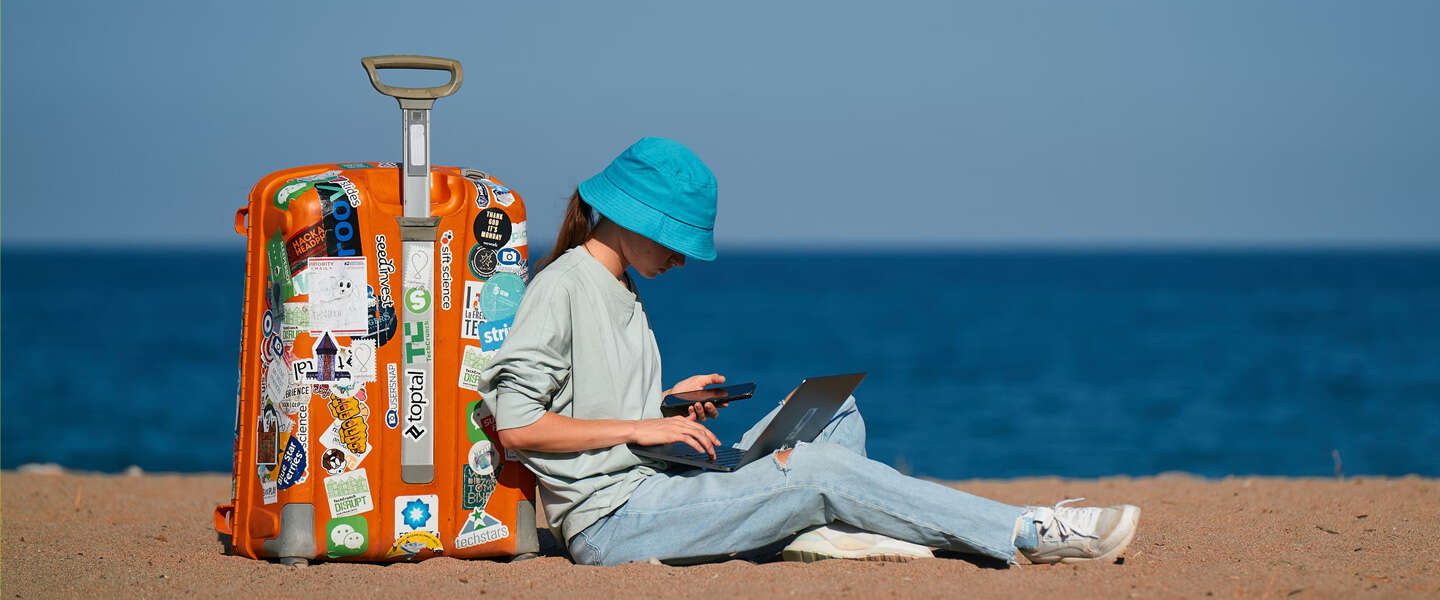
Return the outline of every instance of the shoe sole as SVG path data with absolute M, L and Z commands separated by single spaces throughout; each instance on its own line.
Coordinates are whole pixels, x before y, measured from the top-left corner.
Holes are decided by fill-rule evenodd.
M 850 560 L 880 562 L 907 562 L 927 557 L 921 556 L 912 556 L 900 554 L 870 554 L 855 556 L 836 555 L 802 550 L 787 550 L 782 551 L 782 559 L 785 561 L 811 563 L 829 559 Z
M 1138 530 L 1138 522 L 1141 512 L 1139 507 L 1132 505 L 1124 505 L 1119 527 L 1128 527 L 1128 533 L 1121 542 L 1110 551 L 1100 556 L 1094 557 L 1067 557 L 1059 559 L 1058 564 L 1070 564 L 1086 562 L 1112 561 L 1126 550 L 1133 539 Z

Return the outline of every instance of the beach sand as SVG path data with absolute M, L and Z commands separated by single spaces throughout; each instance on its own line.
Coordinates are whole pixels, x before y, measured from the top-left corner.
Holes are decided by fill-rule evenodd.
M 563 557 L 549 556 L 512 563 L 439 558 L 412 564 L 367 565 L 322 562 L 302 569 L 226 555 L 211 526 L 213 506 L 229 499 L 228 475 L 113 475 L 5 472 L 0 480 L 0 585 L 4 598 L 102 596 L 431 597 L 541 598 L 830 597 L 838 598 L 992 596 L 1262 598 L 1367 597 L 1438 597 L 1440 586 L 1440 480 L 1411 477 L 1392 479 L 1195 478 L 1187 476 L 1069 480 L 1050 478 L 953 482 L 948 485 L 1010 503 L 1051 503 L 1067 497 L 1088 496 L 1088 504 L 1135 503 L 1144 510 L 1139 533 L 1120 564 L 1009 567 L 948 557 L 897 564 L 827 561 L 811 564 L 730 562 L 683 567 L 639 563 L 609 568 L 574 566 Z

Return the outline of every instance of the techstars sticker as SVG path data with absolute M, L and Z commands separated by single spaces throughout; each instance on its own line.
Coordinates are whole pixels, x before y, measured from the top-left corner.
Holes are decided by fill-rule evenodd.
M 494 517 L 486 513 L 481 509 L 475 509 L 469 516 L 455 540 L 456 549 L 471 547 L 508 538 L 510 534 L 508 527 Z

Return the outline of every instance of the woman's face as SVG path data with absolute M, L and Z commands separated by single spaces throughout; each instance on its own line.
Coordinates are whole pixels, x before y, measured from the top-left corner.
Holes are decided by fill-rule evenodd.
M 647 278 L 652 278 L 673 267 L 685 265 L 685 256 L 661 245 L 639 234 L 624 229 L 624 235 L 622 239 L 622 250 L 627 261 L 638 273 Z

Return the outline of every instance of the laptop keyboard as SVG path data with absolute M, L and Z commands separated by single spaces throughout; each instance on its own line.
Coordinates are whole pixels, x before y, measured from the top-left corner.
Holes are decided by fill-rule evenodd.
M 744 451 L 733 447 L 723 446 L 714 449 L 716 456 L 714 463 L 725 465 L 732 465 L 737 463 L 743 455 Z M 687 454 L 681 455 L 685 458 L 694 460 L 709 461 L 709 457 L 706 453 L 701 453 L 689 450 Z

